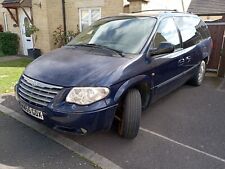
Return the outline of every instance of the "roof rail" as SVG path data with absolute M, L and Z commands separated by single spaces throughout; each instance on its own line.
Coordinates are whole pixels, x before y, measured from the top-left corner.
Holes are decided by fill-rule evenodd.
M 179 12 L 175 9 L 154 9 L 150 10 L 146 10 L 131 12 L 134 13 L 138 13 L 145 12 L 149 12 L 154 11 L 152 12 L 157 11 L 166 11 L 164 12 L 168 11 L 173 12 Z

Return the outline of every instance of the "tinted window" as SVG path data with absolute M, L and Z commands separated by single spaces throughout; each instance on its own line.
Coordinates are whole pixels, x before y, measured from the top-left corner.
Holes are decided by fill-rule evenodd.
M 121 51 L 125 53 L 130 53 L 134 54 L 139 53 L 144 46 L 150 35 L 154 27 L 156 22 L 156 18 L 144 17 L 119 17 L 117 18 L 106 18 L 98 21 L 86 29 L 77 36 L 68 45 L 91 44 L 95 44 L 105 46 L 109 48 Z
M 210 34 L 207 26 L 201 19 L 200 22 L 196 27 L 197 31 L 201 34 L 202 38 L 205 39 L 211 36 L 210 35 Z
M 153 41 L 152 48 L 158 48 L 161 42 L 168 42 L 174 45 L 175 45 L 175 49 L 180 48 L 180 41 L 177 29 L 173 19 L 171 18 L 167 18 L 163 20 L 162 20 L 157 30 L 155 37 Z
M 207 32 L 205 31 L 206 27 L 206 25 L 199 19 L 201 18 L 193 17 L 175 17 L 175 22 L 176 22 L 181 33 L 183 43 L 183 47 L 186 48 L 195 45 L 200 42 L 203 38 L 207 36 Z

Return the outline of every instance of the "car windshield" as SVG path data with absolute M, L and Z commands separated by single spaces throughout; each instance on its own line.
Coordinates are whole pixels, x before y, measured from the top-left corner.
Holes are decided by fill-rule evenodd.
M 108 18 L 102 19 L 96 22 L 82 32 L 78 35 L 68 44 L 69 46 L 78 45 L 90 45 L 90 44 L 109 48 L 113 50 L 123 52 L 121 53 L 135 54 L 139 53 L 144 46 L 150 35 L 153 29 L 156 22 L 156 18 L 146 17 L 118 17 L 116 18 Z

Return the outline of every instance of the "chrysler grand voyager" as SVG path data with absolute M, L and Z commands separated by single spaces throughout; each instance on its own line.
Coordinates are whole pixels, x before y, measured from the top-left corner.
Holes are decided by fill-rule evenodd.
M 212 41 L 206 25 L 197 15 L 174 12 L 140 12 L 138 13 L 128 14 L 100 19 L 82 32 L 64 47 L 55 50 L 38 58 L 28 65 L 15 88 L 17 98 L 24 112 L 25 112 L 33 118 L 60 130 L 75 132 L 82 134 L 102 130 L 107 130 L 111 128 L 113 122 L 115 122 L 119 135 L 126 138 L 133 138 L 137 136 L 139 129 L 142 110 L 146 109 L 150 103 L 167 94 L 183 84 L 187 82 L 196 86 L 201 85 L 205 74 L 206 66 L 210 56 L 212 45 Z

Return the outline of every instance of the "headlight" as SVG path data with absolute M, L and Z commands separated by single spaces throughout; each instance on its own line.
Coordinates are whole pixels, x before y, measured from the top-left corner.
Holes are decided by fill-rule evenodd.
M 74 87 L 69 93 L 66 98 L 66 102 L 73 103 L 81 105 L 86 105 L 91 104 L 105 98 L 109 93 L 110 92 L 108 88 L 102 87 Z

